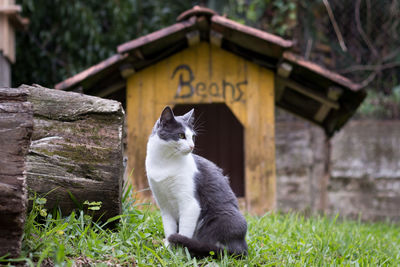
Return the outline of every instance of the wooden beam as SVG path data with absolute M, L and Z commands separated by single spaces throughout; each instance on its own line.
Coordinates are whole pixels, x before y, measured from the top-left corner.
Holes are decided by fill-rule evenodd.
M 133 55 L 137 58 L 141 60 L 144 60 L 144 58 L 143 54 L 140 49 L 140 48 L 133 50 Z
M 277 72 L 279 76 L 283 77 L 284 78 L 289 78 L 291 71 L 292 73 L 293 66 L 290 64 L 286 62 L 282 62 L 284 63 L 279 64 Z
M 223 34 L 213 30 L 210 30 L 210 34 L 209 39 L 210 37 L 210 43 L 218 47 L 221 47 L 223 36 Z
M 278 76 L 282 77 L 283 78 L 289 78 L 290 74 L 292 71 L 293 67 L 291 64 L 284 62 L 280 64 L 279 65 L 277 71 Z M 275 86 L 275 96 L 276 94 L 275 100 L 276 102 L 280 101 L 284 93 L 285 87 L 285 83 L 279 81 L 279 79 L 278 79 Z
M 314 120 L 318 122 L 323 122 L 329 113 L 329 112 L 331 109 L 332 108 L 326 105 L 322 105 L 318 111 L 314 116 Z M 339 87 L 330 87 L 328 90 L 328 98 L 332 100 L 337 101 L 342 94 L 343 93 L 343 89 Z
M 189 46 L 193 46 L 199 43 L 200 43 L 200 32 L 197 30 L 193 30 L 195 31 L 188 32 L 186 35 L 186 36 L 188 43 Z
M 13 14 L 20 13 L 22 10 L 21 6 L 17 5 L 1 5 L 0 3 L 0 14 L 9 15 Z
M 135 70 L 131 64 L 127 63 L 128 64 L 124 64 L 119 67 L 120 72 L 122 77 L 126 79 L 130 76 L 134 74 L 135 72 Z
M 105 97 L 113 93 L 118 91 L 124 87 L 126 86 L 126 81 L 122 81 L 117 83 L 116 83 L 108 87 L 107 87 L 96 94 L 96 96 L 104 98 Z
M 338 109 L 341 107 L 340 106 L 337 102 L 332 100 L 323 94 L 314 90 L 304 86 L 294 81 L 277 76 L 277 80 L 280 82 L 284 83 L 286 87 L 289 87 L 294 90 L 317 101 L 321 103 L 330 107 L 331 108 Z

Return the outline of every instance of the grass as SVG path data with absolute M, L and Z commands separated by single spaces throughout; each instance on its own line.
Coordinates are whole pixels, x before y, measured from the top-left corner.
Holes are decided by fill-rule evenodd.
M 247 216 L 249 228 L 247 239 L 249 247 L 249 256 L 241 260 L 226 255 L 217 261 L 211 258 L 200 259 L 191 258 L 185 249 L 165 248 L 162 243 L 163 231 L 160 213 L 149 209 L 138 209 L 134 201 L 126 195 L 123 200 L 124 212 L 115 230 L 108 229 L 106 224 L 93 221 L 90 216 L 81 211 L 75 212 L 63 218 L 58 210 L 48 214 L 43 210 L 44 198 L 36 199 L 33 210 L 28 215 L 24 234 L 22 255 L 19 260 L 25 261 L 28 266 L 172 266 L 392 266 L 400 263 L 400 225 L 388 223 L 364 223 L 317 216 L 307 218 L 298 214 L 289 214 L 269 213 L 261 217 Z M 0 258 L 0 264 L 7 264 L 6 258 Z M 9 265 L 16 264 L 13 260 Z

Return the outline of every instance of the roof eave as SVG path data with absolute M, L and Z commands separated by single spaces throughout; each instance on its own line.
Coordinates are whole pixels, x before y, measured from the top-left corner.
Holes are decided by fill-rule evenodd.
M 107 59 L 71 77 L 55 85 L 55 89 L 62 90 L 70 90 L 75 87 L 79 85 L 82 82 L 89 77 L 92 77 L 96 75 L 102 75 L 100 74 L 109 68 L 115 66 L 115 65 L 120 63 L 125 60 L 128 56 L 127 54 L 115 54 Z
M 336 83 L 353 91 L 357 91 L 363 88 L 361 85 L 353 82 L 347 78 L 331 71 L 323 67 L 305 59 L 304 58 L 289 51 L 284 51 L 282 60 L 290 62 L 316 73 L 321 76 L 333 81 Z

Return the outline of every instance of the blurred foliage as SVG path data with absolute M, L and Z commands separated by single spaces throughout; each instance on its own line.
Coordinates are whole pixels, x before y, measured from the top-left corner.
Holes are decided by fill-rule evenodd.
M 178 0 L 107 0 L 103 1 L 91 0 L 75 0 L 71 1 L 55 0 L 18 0 L 18 4 L 22 5 L 23 16 L 30 19 L 29 31 L 17 33 L 17 62 L 13 67 L 13 86 L 18 86 L 23 83 L 29 84 L 36 83 L 49 87 L 99 62 L 116 53 L 116 47 L 121 44 L 174 23 L 177 16 L 197 3 L 196 1 Z
M 308 59 L 335 71 L 365 86 L 371 93 L 361 109 L 361 114 L 381 114 L 379 110 L 384 109 L 385 117 L 400 118 L 400 101 L 397 101 L 396 91 L 400 83 L 400 0 L 356 0 L 352 1 L 316 0 L 301 1 L 297 0 L 149 0 L 110 0 L 100 1 L 92 0 L 54 1 L 38 0 L 16 0 L 23 8 L 23 16 L 28 17 L 31 23 L 27 32 L 17 33 L 17 62 L 13 67 L 13 86 L 36 83 L 49 87 L 115 54 L 118 45 L 172 24 L 179 14 L 195 5 L 206 6 L 236 21 L 295 41 L 294 51 Z M 347 50 L 340 45 L 338 34 L 334 29 L 332 20 L 328 15 L 326 4 L 330 5 Z
M 296 23 L 296 0 L 216 0 L 202 1 L 180 0 L 108 0 L 104 1 L 86 0 L 63 1 L 59 0 L 48 1 L 44 0 L 17 0 L 22 6 L 24 16 L 30 19 L 29 31 L 17 33 L 17 62 L 14 66 L 13 79 L 13 86 L 18 86 L 23 83 L 29 84 L 37 83 L 43 86 L 52 87 L 57 83 L 103 60 L 116 53 L 116 47 L 123 43 L 167 26 L 173 24 L 179 14 L 197 4 L 206 5 L 216 11 L 242 23 L 284 36 L 289 37 Z
M 298 1 L 298 24 L 293 37 L 297 42 L 296 49 L 308 59 L 335 71 L 364 86 L 368 92 L 368 97 L 364 102 L 358 112 L 358 117 L 393 118 L 400 119 L 400 102 L 399 98 L 400 68 L 400 0 L 370 0 L 336 1 L 308 0 L 310 1 Z M 331 7 L 339 32 L 334 31 L 332 19 L 328 15 L 326 2 Z M 339 43 L 340 37 L 345 45 L 345 50 Z
M 366 118 L 389 119 L 400 119 L 400 85 L 398 85 L 393 88 L 392 93 L 388 95 L 378 91 L 374 90 L 370 90 L 367 97 L 360 107 L 356 116 L 356 117 L 361 118 Z
M 221 13 L 225 14 L 232 19 L 246 25 L 254 27 L 285 37 L 289 38 L 293 35 L 293 31 L 297 24 L 297 0 L 254 0 L 250 1 L 242 0 L 228 0 Z

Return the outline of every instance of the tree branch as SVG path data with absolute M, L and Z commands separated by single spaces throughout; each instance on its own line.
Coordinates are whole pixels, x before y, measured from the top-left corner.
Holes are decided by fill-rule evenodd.
M 361 0 L 357 0 L 356 4 L 355 13 L 355 17 L 357 29 L 359 32 L 362 38 L 365 42 L 370 50 L 371 50 L 375 57 L 378 57 L 379 55 L 377 51 L 368 37 L 365 33 L 363 29 L 362 29 L 360 17 L 360 12 Z
M 334 29 L 336 35 L 338 39 L 340 45 L 343 51 L 346 52 L 347 50 L 347 48 L 345 44 L 344 39 L 341 33 L 337 23 L 334 17 L 334 15 L 328 0 L 323 0 L 323 2 L 327 10 L 329 17 Z

